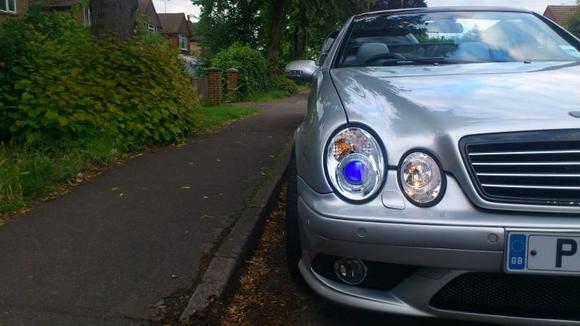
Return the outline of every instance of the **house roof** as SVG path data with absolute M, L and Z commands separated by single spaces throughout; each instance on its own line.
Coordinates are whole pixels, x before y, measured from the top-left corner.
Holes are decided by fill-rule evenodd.
M 138 1 L 139 5 L 137 11 L 147 17 L 147 22 L 150 24 L 157 26 L 158 26 L 160 29 L 162 25 L 159 16 L 153 3 L 152 0 L 140 0 Z
M 180 33 L 184 34 L 191 35 L 191 31 L 189 23 L 186 18 L 185 13 L 169 13 L 167 14 L 158 14 L 162 27 L 162 33 L 167 34 L 180 34 Z
M 543 15 L 548 18 L 561 25 L 565 25 L 569 19 L 571 19 L 577 9 L 580 7 L 576 5 L 548 5 Z
M 151 0 L 139 0 L 139 11 L 145 11 L 150 3 L 151 3 Z

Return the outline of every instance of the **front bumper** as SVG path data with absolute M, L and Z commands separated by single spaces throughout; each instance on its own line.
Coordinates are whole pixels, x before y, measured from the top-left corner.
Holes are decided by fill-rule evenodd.
M 393 199 L 393 194 L 398 191 L 395 176 L 390 175 L 383 191 L 389 196 L 380 196 L 372 202 L 362 205 L 346 204 L 334 195 L 316 193 L 302 180 L 298 178 L 299 201 L 298 206 L 303 254 L 300 264 L 300 270 L 306 281 L 317 293 L 331 300 L 345 305 L 384 312 L 426 317 L 443 317 L 477 321 L 519 324 L 577 324 L 579 321 L 553 320 L 482 314 L 436 309 L 429 304 L 434 295 L 450 282 L 463 274 L 474 272 L 503 273 L 505 237 L 510 230 L 560 230 L 564 232 L 580 232 L 580 223 L 569 216 L 531 215 L 482 211 L 471 205 L 453 178 L 448 177 L 448 189 L 443 201 L 434 208 L 418 208 L 405 201 L 403 196 Z M 328 278 L 316 272 L 312 265 L 318 255 L 328 255 L 342 257 L 352 257 L 374 262 L 393 264 L 419 266 L 417 270 L 391 289 L 381 290 L 347 285 Z M 403 205 L 395 202 L 402 199 Z

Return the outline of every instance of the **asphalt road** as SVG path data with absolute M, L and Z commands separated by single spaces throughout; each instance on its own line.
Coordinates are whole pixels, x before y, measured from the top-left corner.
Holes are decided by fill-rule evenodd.
M 215 302 L 210 311 L 199 316 L 194 325 L 335 325 L 339 326 L 354 325 L 360 326 L 369 325 L 386 325 L 451 326 L 486 325 L 445 320 L 403 317 L 347 308 L 325 300 L 316 295 L 303 284 L 291 278 L 287 271 L 285 259 L 284 229 L 285 190 L 283 186 L 276 206 L 266 221 L 263 233 L 253 256 L 248 260 L 247 265 L 241 273 L 238 283 L 234 287 L 228 297 L 221 301 Z
M 0 325 L 144 325 L 166 318 L 165 299 L 180 294 L 186 296 L 198 274 L 199 267 L 220 241 L 225 231 L 235 220 L 257 189 L 265 173 L 273 165 L 276 155 L 284 148 L 304 114 L 306 95 L 298 95 L 284 100 L 259 105 L 259 114 L 225 128 L 220 132 L 192 138 L 183 146 L 168 146 L 131 160 L 78 187 L 56 200 L 40 205 L 24 216 L 18 217 L 0 229 Z

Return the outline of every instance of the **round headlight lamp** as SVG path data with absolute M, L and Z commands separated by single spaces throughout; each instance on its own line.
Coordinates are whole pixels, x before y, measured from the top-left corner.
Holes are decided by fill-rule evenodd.
M 433 206 L 439 202 L 445 190 L 445 181 L 442 170 L 436 160 L 430 155 L 426 153 L 417 151 L 410 153 L 404 157 L 400 166 L 399 176 L 401 188 L 408 199 L 414 204 L 418 206 Z
M 367 131 L 361 128 L 355 127 L 349 127 L 338 132 L 330 141 L 327 147 L 326 160 L 326 167 L 328 178 L 338 194 L 349 200 L 356 201 L 363 201 L 368 199 L 375 195 L 383 184 L 385 163 L 384 162 L 383 152 L 376 138 Z

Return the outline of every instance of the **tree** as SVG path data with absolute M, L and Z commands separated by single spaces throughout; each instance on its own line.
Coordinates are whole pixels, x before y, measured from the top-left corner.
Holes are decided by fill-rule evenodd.
M 211 59 L 215 54 L 237 42 L 244 44 L 261 51 L 266 55 L 272 68 L 270 72 L 274 74 L 279 73 L 284 62 L 294 59 L 313 58 L 320 49 L 325 38 L 331 33 L 339 29 L 350 16 L 371 10 L 389 9 L 405 7 L 426 7 L 425 0 L 192 0 L 193 4 L 200 7 L 199 30 L 204 48 L 204 53 Z
M 271 64 L 270 74 L 279 74 L 278 63 L 280 52 L 280 48 L 282 40 L 282 34 L 284 26 L 284 19 L 286 11 L 287 0 L 271 0 L 268 6 L 269 11 L 267 16 L 269 16 L 269 22 L 266 27 L 267 27 L 268 42 L 267 43 L 267 57 Z
M 292 0 L 289 4 L 286 40 L 289 43 L 286 49 L 286 57 L 288 60 L 295 59 L 302 59 L 311 57 L 311 52 L 319 51 L 325 38 L 331 33 L 339 29 L 350 16 L 369 10 L 376 0 L 335 0 L 330 3 L 326 0 Z
M 204 48 L 204 52 L 210 59 L 222 49 L 228 48 L 233 44 L 237 42 L 245 44 L 253 48 L 263 49 L 265 45 L 261 15 L 263 13 L 262 4 L 257 1 L 251 0 L 192 0 L 193 4 L 199 6 L 201 10 L 199 18 L 198 29 L 199 33 L 203 36 L 201 43 Z
M 580 38 L 580 0 L 577 1 L 578 7 L 573 17 L 567 22 L 566 26 L 569 31 L 576 36 Z
M 112 35 L 119 41 L 125 41 L 132 37 L 134 33 L 135 23 L 135 13 L 138 7 L 138 0 L 91 0 L 90 5 L 93 19 L 92 24 L 92 33 L 99 37 L 107 37 Z
M 407 8 L 428 7 L 424 0 L 378 0 L 371 8 L 371 10 L 383 10 L 396 9 Z

